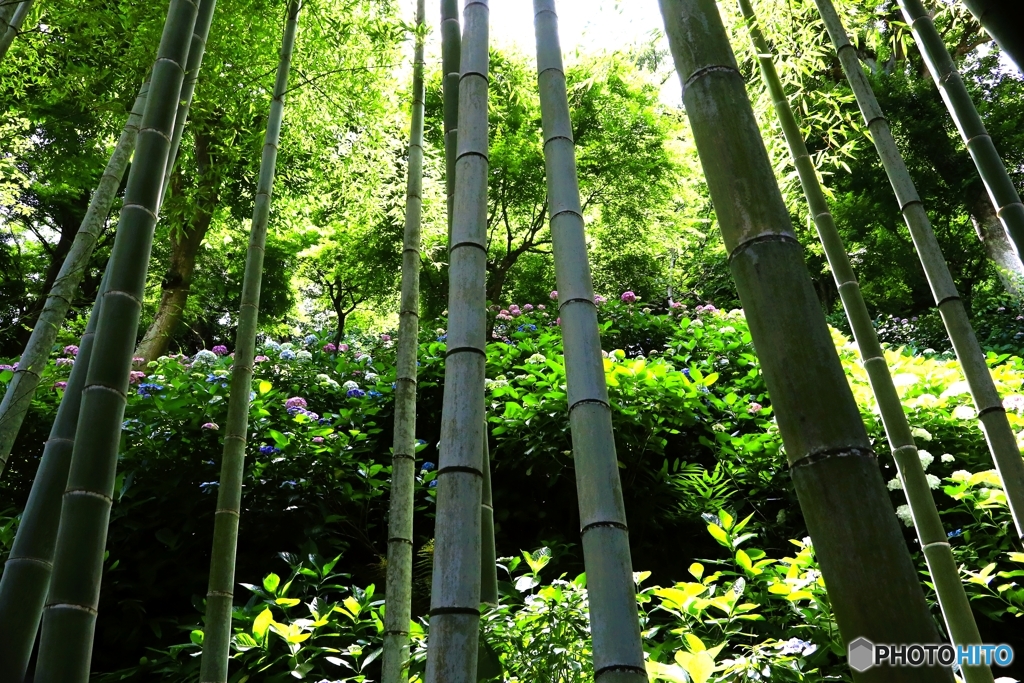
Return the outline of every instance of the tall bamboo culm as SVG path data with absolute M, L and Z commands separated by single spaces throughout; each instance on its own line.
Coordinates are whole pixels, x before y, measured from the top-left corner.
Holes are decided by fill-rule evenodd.
M 17 4 L 9 19 L 4 20 L 0 19 L 0 62 L 5 57 L 11 45 L 19 33 L 33 5 L 34 0 L 24 0 Z
M 441 28 L 443 87 L 443 113 L 445 132 L 446 191 L 447 195 L 449 245 L 451 240 L 451 229 L 455 194 L 458 124 L 458 114 L 461 44 L 461 38 L 457 0 L 441 0 L 442 18 Z M 481 603 L 496 606 L 498 599 L 497 578 L 489 452 L 487 430 L 487 422 L 485 417 L 483 445 L 483 471 L 481 515 Z
M 683 99 L 736 283 L 784 443 L 789 468 L 844 643 L 863 637 L 877 643 L 936 643 L 940 641 L 888 493 L 803 260 L 803 254 L 777 184 L 745 88 L 714 0 L 660 0 L 671 50 L 683 87 Z M 872 668 L 854 678 L 865 683 L 953 681 L 951 671 L 938 667 L 910 669 Z
M 458 130 L 460 70 L 462 37 L 459 17 L 458 0 L 441 0 L 441 22 L 443 113 L 444 130 L 448 235 L 450 244 L 454 207 Z
M 626 517 L 619 474 L 585 234 L 575 160 L 574 143 L 554 0 L 534 0 L 538 77 L 543 129 L 547 190 L 567 380 L 568 403 L 579 503 L 581 534 L 587 579 L 595 681 L 602 683 L 644 683 L 648 680 L 642 649 Z
M 227 683 L 231 631 L 235 563 L 241 502 L 251 385 L 254 361 L 262 275 L 273 187 L 291 60 L 294 48 L 301 0 L 289 0 L 278 66 L 265 136 L 247 254 L 234 356 L 212 548 L 200 677 L 200 683 Z
M 77 356 L 41 458 L 11 551 L 0 580 L 0 683 L 23 683 L 38 630 L 48 589 L 61 510 L 61 500 L 66 486 L 81 403 L 82 390 L 90 362 L 96 327 L 109 272 L 106 270 L 79 346 Z
M 483 465 L 486 301 L 485 297 L 488 152 L 488 5 L 486 0 L 466 0 L 464 7 L 465 32 L 461 46 L 458 123 L 458 153 L 456 162 L 454 207 L 449 246 L 449 314 L 439 461 L 430 618 L 430 635 L 426 674 L 426 683 L 476 683 L 481 595 L 481 516 Z
M 172 130 L 198 7 L 189 0 L 171 0 L 152 76 L 151 85 L 109 265 L 110 273 L 98 320 L 91 359 L 85 383 L 67 487 L 64 495 L 52 577 L 43 620 L 37 680 L 60 683 L 87 683 L 102 575 L 104 553 L 128 381 L 157 214 L 157 204 L 163 181 Z
M 1005 0 L 962 0 L 964 4 L 1005 53 L 1016 63 L 1018 69 L 1024 74 L 1024 7 L 1021 3 Z
M 419 286 L 423 156 L 425 0 L 418 0 L 416 10 L 416 35 L 414 52 L 411 118 L 403 255 L 399 337 L 398 342 L 393 451 L 386 586 L 384 648 L 382 668 L 382 683 L 398 683 L 408 680 L 409 628 L 411 621 L 414 487 L 415 483 L 417 368 L 419 321 Z
M 171 173 L 176 163 L 181 141 L 191 106 L 203 59 L 216 5 L 216 0 L 198 0 L 198 13 L 190 44 L 184 79 L 176 113 L 175 121 L 160 199 L 160 206 L 164 200 L 170 181 Z
M 814 0 L 838 53 L 843 69 L 855 95 L 877 151 L 891 183 L 917 251 L 934 298 L 970 389 L 993 461 L 1001 479 L 1018 534 L 1024 534 L 1024 463 L 991 374 L 932 228 L 930 221 L 868 80 L 831 0 Z
M 921 0 L 898 0 L 904 16 L 911 28 L 923 58 L 979 172 L 1000 221 L 1015 247 L 1019 257 L 1024 256 L 1024 205 L 990 136 L 987 131 L 956 67 Z
M 100 179 L 75 238 L 50 291 L 18 363 L 18 368 L 0 404 L 0 473 L 4 469 L 37 388 L 54 343 L 80 284 L 101 232 L 134 149 L 149 89 L 148 80 L 141 88 L 124 128 Z
M 747 22 L 751 40 L 758 56 L 762 76 L 770 92 L 812 216 L 831 268 L 876 399 L 909 504 L 919 538 L 951 639 L 956 644 L 981 643 L 980 633 L 959 577 L 958 569 L 935 505 L 909 424 L 900 401 L 875 330 L 844 245 L 834 222 L 812 161 L 772 59 L 772 53 L 758 25 L 750 0 L 739 0 L 740 9 Z M 967 683 L 992 683 L 993 675 L 989 666 L 965 667 Z

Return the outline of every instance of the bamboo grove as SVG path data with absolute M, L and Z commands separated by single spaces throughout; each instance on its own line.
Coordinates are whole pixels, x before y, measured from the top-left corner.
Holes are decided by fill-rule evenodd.
M 24 681 L 38 636 L 35 681 L 89 681 L 122 428 L 154 234 L 178 159 L 208 39 L 218 29 L 216 0 L 169 0 L 159 48 L 0 405 L 0 469 L 6 463 L 125 174 L 127 182 L 112 249 L 0 583 L 0 683 Z M 785 449 L 786 464 L 816 553 L 842 640 L 898 644 L 943 642 L 892 507 L 872 444 L 834 346 L 716 0 L 658 0 L 673 64 L 682 86 L 683 105 Z M 440 0 L 441 117 L 447 236 L 447 318 L 425 679 L 429 683 L 468 683 L 487 679 L 482 614 L 500 604 L 487 408 L 489 185 L 492 181 L 489 109 L 494 92 L 489 0 L 464 0 Z M 550 229 L 567 408 L 586 584 L 594 681 L 632 683 L 650 680 L 644 652 L 630 539 L 593 279 L 586 202 L 581 198 L 577 145 L 555 0 L 533 0 L 544 190 L 543 222 Z M 876 401 L 949 637 L 958 646 L 983 642 L 929 485 L 914 435 L 811 154 L 750 0 L 737 1 Z M 285 106 L 303 2 L 287 1 L 249 228 L 216 503 L 199 681 L 225 683 L 231 679 L 232 623 L 246 458 L 264 269 Z M 425 153 L 426 39 L 431 30 L 423 0 L 416 0 L 401 251 L 401 276 L 381 667 L 383 683 L 409 681 L 413 631 L 414 533 L 417 437 L 425 428 L 417 419 Z M 1024 463 L 1001 398 L 926 211 L 855 49 L 831 0 L 814 0 L 899 205 L 974 404 L 1018 534 L 1024 533 Z M 1024 204 L 922 0 L 898 0 L 900 8 L 982 180 L 994 211 L 1019 255 L 1024 253 Z M 965 2 L 1012 59 L 1020 60 L 1022 32 L 1009 29 L 997 3 Z M 877 667 L 853 674 L 856 682 L 954 681 L 950 669 L 936 665 L 903 669 Z M 24 27 L 33 1 L 0 4 L 0 61 Z M 962 670 L 967 683 L 993 682 L 991 667 L 979 665 Z M 165 342 L 145 336 L 137 353 L 145 356 Z

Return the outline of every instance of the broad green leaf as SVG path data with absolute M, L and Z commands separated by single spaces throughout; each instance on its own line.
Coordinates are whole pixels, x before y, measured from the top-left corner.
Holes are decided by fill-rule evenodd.
M 276 573 L 271 573 L 264 578 L 263 583 L 264 588 L 271 594 L 275 594 L 280 584 L 280 578 Z

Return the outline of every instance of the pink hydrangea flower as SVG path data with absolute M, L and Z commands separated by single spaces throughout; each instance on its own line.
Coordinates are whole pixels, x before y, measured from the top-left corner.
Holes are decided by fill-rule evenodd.
M 67 382 L 63 381 L 59 381 L 54 383 L 54 388 L 62 390 L 66 389 L 67 385 Z
M 513 316 L 517 316 L 521 314 L 521 310 L 518 305 L 513 304 L 509 308 L 509 313 Z
M 254 362 L 258 363 L 261 362 L 265 362 L 269 360 L 269 357 L 268 357 L 264 355 L 259 355 L 254 358 Z
M 537 309 L 542 311 L 545 310 L 546 310 L 546 306 L 543 304 L 539 304 L 537 307 Z
M 559 316 L 556 320 L 556 325 L 560 326 L 561 323 L 560 318 Z
M 140 365 L 144 363 L 145 363 L 145 358 L 139 357 L 133 357 L 132 362 L 135 365 Z
M 69 345 L 64 348 L 64 354 L 73 356 L 77 356 L 80 348 L 76 345 Z
M 70 366 L 74 365 L 74 359 L 70 358 L 62 358 L 64 357 L 56 359 L 56 365 L 59 367 L 66 366 Z
M 551 300 L 557 300 L 558 298 L 558 290 L 554 290 L 550 292 L 549 296 Z
M 312 442 L 316 444 L 320 444 L 324 443 L 324 439 L 323 437 L 317 436 L 318 437 L 313 437 Z
M 307 408 L 307 403 L 305 399 L 300 397 L 293 397 L 288 399 L 287 399 L 285 404 L 286 408 Z
M 391 340 L 391 339 L 390 335 L 386 334 L 382 334 L 381 336 L 381 340 L 386 342 Z
M 332 343 L 328 343 L 323 346 L 323 351 L 329 353 L 333 353 L 337 351 L 337 346 Z
M 219 426 L 215 423 L 210 422 L 203 424 L 201 428 L 205 430 L 215 430 L 213 431 L 219 430 Z
M 752 415 L 759 413 L 763 408 L 761 404 L 753 402 L 747 407 L 747 412 Z
M 224 356 L 228 354 L 228 350 L 226 346 L 222 345 L 216 345 L 211 349 L 213 353 L 219 356 Z
M 129 375 L 129 380 L 130 384 L 136 384 L 146 377 L 145 373 L 141 371 L 131 371 Z
M 630 304 L 637 302 L 637 297 L 634 292 L 630 291 L 625 291 L 620 297 L 621 301 Z
M 347 344 L 340 344 L 338 348 L 339 351 L 343 352 L 347 352 L 349 349 L 349 345 Z
M 595 294 L 594 297 L 594 303 L 598 305 L 606 303 L 607 299 L 607 298 L 600 295 Z
M 527 311 L 528 312 L 532 310 L 533 310 L 534 306 L 531 304 L 525 304 L 522 308 L 523 311 Z

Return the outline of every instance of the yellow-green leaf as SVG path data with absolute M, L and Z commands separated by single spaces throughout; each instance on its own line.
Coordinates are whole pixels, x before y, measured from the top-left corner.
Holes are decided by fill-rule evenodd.
M 272 385 L 269 381 L 263 380 L 259 382 L 258 389 L 260 396 L 267 393 L 272 390 Z
M 691 633 L 686 633 L 684 637 L 687 646 L 691 653 L 701 652 L 707 649 L 705 645 L 699 637 Z
M 721 544 L 727 547 L 730 545 L 728 539 L 727 533 L 720 527 L 714 524 L 708 524 L 707 528 L 710 534 Z
M 279 605 L 287 607 L 298 605 L 301 601 L 299 599 L 291 598 L 277 598 L 275 602 Z
M 257 642 L 261 643 L 265 641 L 266 636 L 269 626 L 273 621 L 273 617 L 269 608 L 267 608 L 257 616 L 253 623 L 252 632 Z

